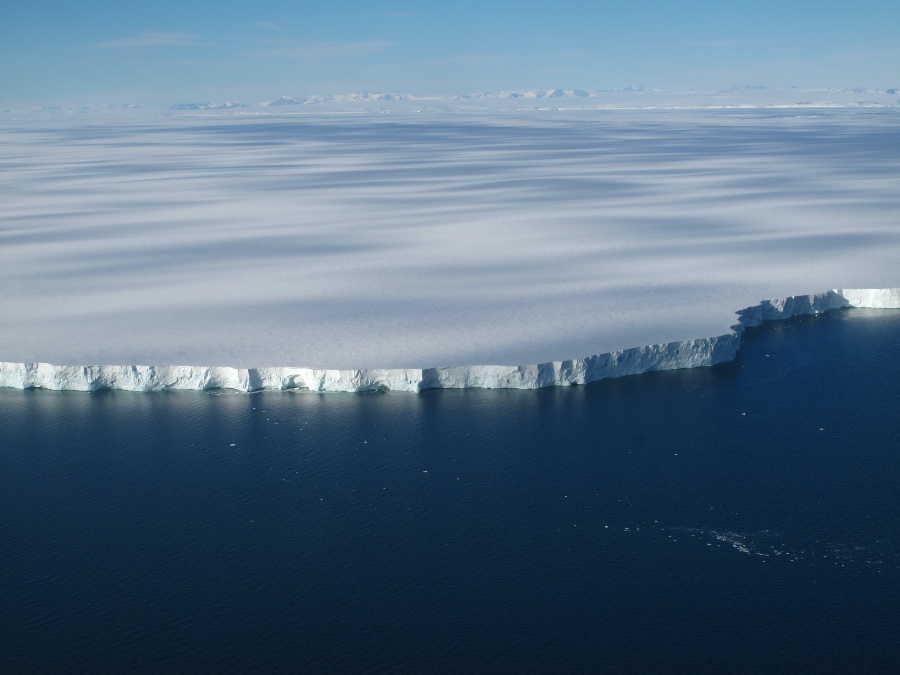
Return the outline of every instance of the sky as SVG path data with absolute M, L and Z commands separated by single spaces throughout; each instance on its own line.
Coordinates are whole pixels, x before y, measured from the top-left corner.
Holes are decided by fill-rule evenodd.
M 714 1 L 616 0 L 515 0 L 434 2 L 425 0 L 295 2 L 256 0 L 120 0 L 116 3 L 94 0 L 11 0 L 0 5 L 0 105 L 131 103 L 166 105 L 173 102 L 241 100 L 246 102 L 269 101 L 284 95 L 300 96 L 366 91 L 395 91 L 424 95 L 452 95 L 486 91 L 551 88 L 614 89 L 638 85 L 666 89 L 715 89 L 746 85 L 780 87 L 895 87 L 900 85 L 900 4 L 893 0 L 858 1 L 760 0 L 749 4 Z

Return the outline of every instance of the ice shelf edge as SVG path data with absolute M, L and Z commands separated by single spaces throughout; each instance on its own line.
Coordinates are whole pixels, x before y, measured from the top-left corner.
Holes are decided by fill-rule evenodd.
M 315 392 L 418 391 L 439 388 L 509 388 L 526 389 L 583 384 L 603 379 L 640 374 L 653 371 L 709 366 L 735 359 L 743 330 L 770 321 L 850 307 L 900 309 L 900 288 L 878 289 L 835 289 L 823 293 L 763 301 L 757 305 L 737 311 L 738 321 L 727 335 L 638 347 L 576 359 L 521 366 L 480 365 L 415 369 L 381 369 L 335 370 L 292 367 L 236 368 L 231 367 L 112 365 L 74 366 L 33 363 L 0 362 L 0 387 L 24 389 L 39 388 L 58 390 L 93 391 L 108 389 L 142 391 L 227 389 L 248 392 L 262 390 L 307 390 Z

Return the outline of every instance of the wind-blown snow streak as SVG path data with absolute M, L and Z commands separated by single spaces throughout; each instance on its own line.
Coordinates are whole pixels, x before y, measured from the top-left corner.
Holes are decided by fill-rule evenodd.
M 62 366 L 53 364 L 0 362 L 0 387 L 88 391 L 111 389 L 134 391 L 229 389 L 241 391 L 303 389 L 317 392 L 418 391 L 437 388 L 510 388 L 525 389 L 582 384 L 604 379 L 664 370 L 710 366 L 734 359 L 740 346 L 740 336 L 746 328 L 758 326 L 763 322 L 851 307 L 900 309 L 900 288 L 881 289 L 837 289 L 813 295 L 804 295 L 765 301 L 737 312 L 740 318 L 727 335 L 639 347 L 576 359 L 521 366 L 478 365 L 419 369 L 380 369 L 334 370 L 293 367 L 245 368 L 197 366 L 150 366 L 132 365 Z

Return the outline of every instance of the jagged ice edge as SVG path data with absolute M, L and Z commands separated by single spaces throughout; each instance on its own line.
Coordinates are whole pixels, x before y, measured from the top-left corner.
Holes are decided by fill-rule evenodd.
M 663 370 L 710 366 L 736 358 L 743 330 L 769 321 L 851 307 L 900 309 L 900 288 L 879 289 L 835 289 L 823 293 L 768 300 L 738 311 L 739 320 L 726 335 L 632 348 L 576 359 L 521 366 L 476 365 L 419 369 L 380 369 L 336 370 L 295 367 L 246 368 L 191 366 L 96 365 L 92 366 L 65 366 L 42 363 L 0 362 L 0 387 L 88 391 L 108 389 L 139 391 L 227 389 L 248 392 L 263 390 L 307 390 L 315 392 L 420 391 L 437 388 L 511 388 L 524 389 L 583 384 L 603 379 Z

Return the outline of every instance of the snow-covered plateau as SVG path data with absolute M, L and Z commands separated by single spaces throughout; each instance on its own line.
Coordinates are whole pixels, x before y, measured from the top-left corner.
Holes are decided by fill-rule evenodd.
M 242 391 L 302 389 L 317 392 L 419 391 L 438 388 L 507 388 L 526 389 L 583 384 L 600 380 L 662 370 L 710 366 L 734 359 L 740 346 L 740 334 L 747 328 L 758 326 L 763 322 L 851 307 L 900 309 L 900 288 L 881 289 L 839 289 L 817 294 L 765 301 L 737 312 L 740 318 L 728 335 L 639 347 L 576 359 L 518 366 L 476 365 L 414 369 L 323 370 L 299 367 L 238 368 L 206 366 L 154 366 L 132 365 L 63 366 L 44 363 L 20 363 L 0 362 L 0 387 L 87 391 L 110 389 L 137 391 L 228 389 Z
M 900 108 L 815 110 L 672 110 L 315 115 L 0 120 L 0 355 L 6 384 L 127 387 L 304 386 L 314 390 L 451 386 L 530 386 L 592 380 L 605 375 L 711 363 L 734 354 L 733 311 L 759 301 L 843 286 L 862 289 L 896 285 L 900 259 Z M 149 364 L 145 367 L 58 369 L 34 365 Z M 155 364 L 222 365 L 230 368 L 149 368 Z M 261 369 L 292 364 L 305 368 Z

